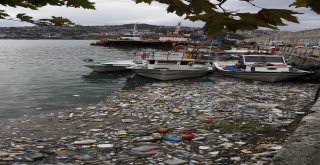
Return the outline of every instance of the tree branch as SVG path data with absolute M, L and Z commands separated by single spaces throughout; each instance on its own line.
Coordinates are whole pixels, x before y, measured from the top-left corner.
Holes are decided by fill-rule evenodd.
M 264 8 L 259 6 L 258 6 L 252 2 L 250 2 L 255 0 L 241 0 L 239 1 L 244 1 L 255 7 L 262 8 Z
M 222 8 L 223 13 L 226 13 L 227 9 L 226 11 L 222 6 L 227 0 L 221 0 L 220 3 L 216 4 L 218 5 L 221 10 Z

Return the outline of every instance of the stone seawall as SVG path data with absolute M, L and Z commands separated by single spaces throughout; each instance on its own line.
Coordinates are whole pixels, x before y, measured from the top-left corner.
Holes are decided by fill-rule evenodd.
M 320 81 L 320 49 L 299 48 L 289 47 L 282 47 L 281 49 L 281 53 L 286 59 L 288 64 L 289 64 L 295 67 L 296 68 L 306 70 L 313 71 L 316 73 L 312 75 L 312 79 L 315 81 Z
M 312 29 L 314 30 L 310 30 L 295 32 L 289 32 L 281 34 L 269 35 L 262 36 L 254 38 L 247 39 L 247 41 L 253 41 L 257 42 L 268 43 L 271 41 L 281 41 L 286 45 L 290 44 L 291 45 L 298 45 L 303 44 L 314 43 L 320 45 L 320 29 Z
M 298 68 L 310 70 L 316 70 L 320 69 L 320 49 L 299 48 L 290 47 L 281 47 L 281 54 L 285 56 L 289 63 L 294 66 L 297 66 Z
M 318 97 L 318 100 L 311 110 L 310 114 L 306 116 L 301 120 L 300 125 L 295 131 L 285 144 L 283 148 L 276 154 L 272 163 L 274 165 L 310 165 L 319 164 L 320 160 L 319 154 L 320 152 L 320 100 Z

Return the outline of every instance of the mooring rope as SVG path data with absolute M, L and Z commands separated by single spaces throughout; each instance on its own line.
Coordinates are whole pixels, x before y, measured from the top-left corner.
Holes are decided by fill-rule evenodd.
M 315 97 L 315 102 L 319 99 L 320 95 L 320 85 L 319 83 L 318 87 Z

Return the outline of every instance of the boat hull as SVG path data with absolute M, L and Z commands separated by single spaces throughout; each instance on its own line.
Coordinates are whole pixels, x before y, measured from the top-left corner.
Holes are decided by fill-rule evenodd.
M 137 74 L 141 76 L 155 79 L 160 80 L 168 80 L 183 79 L 188 78 L 199 77 L 204 75 L 209 72 L 206 70 L 178 70 L 160 69 L 133 69 L 135 68 L 131 69 Z
M 291 72 L 235 72 L 225 71 L 218 68 L 216 68 L 218 72 L 219 72 L 223 75 L 236 78 L 245 79 L 262 81 L 271 82 L 278 82 L 293 79 L 304 76 L 310 74 L 310 72 L 295 70 Z
M 133 47 L 158 47 L 167 48 L 171 48 L 178 43 L 174 42 L 168 42 L 156 41 L 138 40 L 107 40 L 104 44 L 105 46 L 122 47 L 126 46 Z
M 98 72 L 110 72 L 119 71 L 123 71 L 127 70 L 126 66 L 120 66 L 106 65 L 96 64 L 93 64 L 89 65 L 84 65 L 87 67 L 93 69 L 93 71 Z
M 120 61 L 116 61 L 104 63 L 90 63 L 86 65 L 83 65 L 89 68 L 93 69 L 93 71 L 98 72 L 109 72 L 120 71 L 129 70 L 125 67 L 129 67 L 135 65 L 137 61 L 129 60 L 118 60 Z

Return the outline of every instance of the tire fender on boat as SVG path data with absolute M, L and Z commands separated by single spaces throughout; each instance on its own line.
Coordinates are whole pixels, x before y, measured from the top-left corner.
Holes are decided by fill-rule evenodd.
M 140 53 L 140 55 L 141 59 L 145 59 L 146 58 L 146 54 L 144 52 Z
M 197 60 L 202 60 L 202 54 L 200 53 L 198 54 L 197 55 Z

